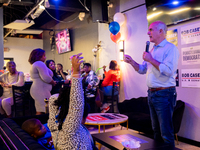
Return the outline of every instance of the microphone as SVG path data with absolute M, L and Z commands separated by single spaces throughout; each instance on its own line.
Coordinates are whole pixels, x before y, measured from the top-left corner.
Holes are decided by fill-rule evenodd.
M 146 50 L 144 51 L 149 52 L 149 48 L 150 42 L 148 40 L 146 43 Z

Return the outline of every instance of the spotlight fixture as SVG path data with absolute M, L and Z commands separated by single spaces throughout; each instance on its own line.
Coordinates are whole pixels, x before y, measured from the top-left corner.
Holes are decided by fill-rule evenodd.
M 155 8 L 154 6 L 153 11 L 157 10 L 156 6 Z
M 113 8 L 113 3 L 111 2 L 107 2 L 107 4 L 109 8 Z
M 175 5 L 179 4 L 179 2 L 177 1 L 173 1 L 172 4 Z
M 80 12 L 78 18 L 79 16 L 79 20 L 82 21 L 83 21 L 85 16 L 85 12 Z
M 36 11 L 32 14 L 31 15 L 32 19 L 34 19 L 40 16 L 41 14 L 45 9 L 46 8 L 42 5 L 39 5 L 39 6 Z
M 49 8 L 50 6 L 49 1 L 47 0 L 45 0 L 44 4 L 45 8 Z

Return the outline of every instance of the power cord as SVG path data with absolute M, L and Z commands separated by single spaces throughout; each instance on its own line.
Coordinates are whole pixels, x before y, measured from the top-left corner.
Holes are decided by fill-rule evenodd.
M 63 23 L 69 23 L 75 21 L 79 16 L 79 15 L 73 19 L 69 21 L 66 22 L 64 21 L 59 20 L 54 17 L 45 9 L 46 13 L 52 18 L 57 21 Z
M 79 1 L 84 8 L 88 11 L 90 12 L 91 11 L 87 8 L 86 4 L 86 0 L 84 0 L 84 4 L 80 1 L 82 0 L 79 0 Z

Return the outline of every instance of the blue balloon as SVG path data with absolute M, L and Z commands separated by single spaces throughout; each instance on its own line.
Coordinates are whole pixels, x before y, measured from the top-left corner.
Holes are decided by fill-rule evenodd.
M 109 29 L 112 34 L 115 35 L 120 31 L 120 26 L 118 22 L 113 21 L 113 23 L 112 21 L 109 25 Z

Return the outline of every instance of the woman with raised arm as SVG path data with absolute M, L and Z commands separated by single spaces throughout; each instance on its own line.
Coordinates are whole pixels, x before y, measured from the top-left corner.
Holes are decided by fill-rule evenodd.
M 32 97 L 35 101 L 36 113 L 36 115 L 39 115 L 45 112 L 45 104 L 44 100 L 45 98 L 49 98 L 51 95 L 50 90 L 51 92 L 52 86 L 53 84 L 53 87 L 56 83 L 52 78 L 53 74 L 51 70 L 48 68 L 47 67 L 44 62 L 45 62 L 46 59 L 45 52 L 44 50 L 37 48 L 39 49 L 34 49 L 31 53 L 29 57 L 29 61 L 31 65 L 30 75 L 33 81 L 33 83 L 30 90 L 30 93 Z
M 53 141 L 55 149 L 61 150 L 65 149 L 74 150 L 91 150 L 95 147 L 91 136 L 89 132 L 84 125 L 83 125 L 87 116 L 88 110 L 87 106 L 84 101 L 83 91 L 82 84 L 82 79 L 80 76 L 80 65 L 82 61 L 83 57 L 79 57 L 82 53 L 75 55 L 72 58 L 72 65 L 73 69 L 71 90 L 69 86 L 65 93 L 56 94 L 52 95 L 50 99 L 49 100 L 49 115 L 48 126 L 52 134 Z

